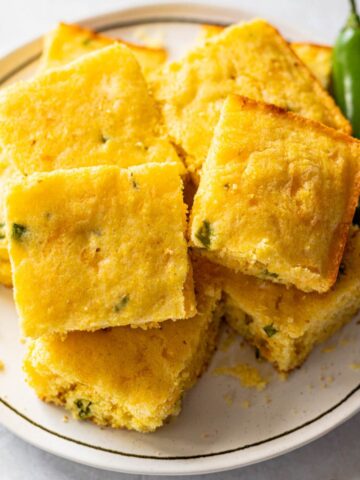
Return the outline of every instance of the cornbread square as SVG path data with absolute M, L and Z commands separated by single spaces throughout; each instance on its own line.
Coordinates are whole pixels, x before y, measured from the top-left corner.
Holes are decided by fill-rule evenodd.
M 162 323 L 160 328 L 144 330 L 121 327 L 93 332 L 71 332 L 64 338 L 60 336 L 43 337 L 31 342 L 24 366 L 28 381 L 42 400 L 64 406 L 73 413 L 74 417 L 81 419 L 89 419 L 100 425 L 108 425 L 115 428 L 126 428 L 145 432 L 152 431 L 161 426 L 169 415 L 179 415 L 182 396 L 196 381 L 207 365 L 214 350 L 222 309 L 217 305 L 222 290 L 209 278 L 205 278 L 195 265 L 195 284 L 197 292 L 198 313 L 194 318 L 175 322 L 171 320 Z M 89 357 L 92 361 L 82 361 Z
M 289 371 L 301 365 L 316 345 L 324 341 L 346 323 L 350 321 L 360 308 L 360 230 L 354 226 L 350 231 L 349 239 L 336 283 L 329 292 L 323 294 L 313 293 L 304 293 L 293 287 L 289 288 L 228 270 L 223 269 L 223 286 L 225 294 L 225 316 L 230 325 L 252 344 L 259 349 L 261 356 L 273 363 L 275 367 L 281 371 Z
M 208 157 L 203 167 L 199 188 L 195 196 L 191 217 L 191 241 L 194 246 L 202 248 L 204 253 L 216 261 L 238 271 L 285 284 L 294 284 L 299 290 L 325 292 L 332 286 L 336 279 L 348 232 L 358 200 L 360 184 L 360 145 L 359 141 L 327 127 L 271 105 L 262 104 L 242 97 L 230 96 L 225 103 Z
M 45 36 L 43 53 L 40 60 L 39 71 L 42 72 L 47 69 L 62 66 L 79 57 L 90 52 L 97 50 L 118 42 L 127 46 L 131 51 L 139 63 L 145 77 L 149 75 L 155 70 L 165 63 L 167 56 L 166 50 L 162 48 L 150 48 L 143 46 L 137 45 L 118 39 L 111 38 L 79 26 L 60 23 L 55 29 Z
M 3 145 L 5 154 L 22 173 L 27 174 L 44 171 L 100 165 L 113 164 L 123 167 L 151 162 L 164 162 L 173 161 L 179 163 L 179 169 L 184 168 L 174 148 L 163 131 L 160 114 L 154 100 L 150 96 L 139 66 L 131 51 L 123 45 L 116 44 L 88 54 L 62 68 L 52 69 L 33 79 L 19 82 L 0 92 L 0 141 Z
M 290 43 L 291 48 L 309 69 L 325 89 L 329 89 L 330 85 L 332 63 L 332 49 L 330 46 L 315 44 L 300 42 Z M 225 27 L 217 25 L 209 25 L 206 24 L 202 25 L 199 33 L 198 42 L 203 42 L 221 33 Z
M 182 196 L 182 182 L 175 164 L 147 164 L 123 170 L 115 166 L 92 167 L 33 175 L 10 190 L 7 199 L 7 226 L 10 256 L 13 270 L 14 295 L 24 335 L 32 337 L 75 330 L 93 330 L 121 325 L 144 326 L 170 319 L 181 319 L 194 316 L 196 312 L 191 269 L 184 232 L 186 228 L 186 210 Z
M 276 105 L 345 132 L 349 133 L 351 129 L 349 122 L 345 119 L 329 94 L 323 90 L 311 73 L 298 58 L 288 44 L 274 28 L 263 20 L 255 20 L 227 28 L 220 34 L 193 49 L 183 59 L 164 66 L 154 78 L 152 82 L 152 90 L 161 107 L 169 133 L 177 144 L 186 152 L 188 169 L 196 174 L 206 157 L 224 99 L 230 94 L 237 94 Z

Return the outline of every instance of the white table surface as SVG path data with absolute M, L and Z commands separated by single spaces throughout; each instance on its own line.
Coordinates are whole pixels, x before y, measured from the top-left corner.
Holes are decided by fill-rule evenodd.
M 209 479 L 270 480 L 360 480 L 360 449 L 359 444 L 360 414 L 331 433 L 317 441 L 296 451 L 276 459 L 235 471 L 200 477 Z M 70 21 L 119 8 L 123 4 L 134 4 L 129 0 L 0 0 L 0 56 L 48 30 L 58 21 Z M 139 478 L 144 476 L 134 476 L 105 472 L 72 463 L 41 451 L 25 443 L 0 426 L 0 480 L 93 480 L 97 479 L 106 480 L 118 479 L 123 480 Z M 232 0 L 242 9 L 276 22 L 274 15 L 274 3 L 282 12 L 287 24 L 300 26 L 303 32 L 309 32 L 309 40 L 320 42 L 332 42 L 346 15 L 347 5 L 346 0 Z

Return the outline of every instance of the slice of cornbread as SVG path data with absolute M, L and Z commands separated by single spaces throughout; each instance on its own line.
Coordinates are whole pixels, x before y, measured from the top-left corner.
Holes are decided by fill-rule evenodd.
M 124 167 L 150 162 L 161 162 L 174 161 L 179 163 L 179 168 L 184 168 L 174 149 L 163 131 L 159 112 L 154 100 L 148 94 L 147 87 L 139 66 L 130 50 L 123 45 L 118 44 L 90 53 L 60 69 L 53 69 L 31 80 L 19 82 L 0 92 L 0 138 L 7 156 L 22 173 L 28 174 L 41 171 L 107 164 L 114 164 Z
M 325 89 L 328 89 L 330 85 L 331 70 L 332 48 L 328 46 L 301 42 L 289 43 L 292 49 L 314 75 Z M 203 42 L 221 33 L 225 27 L 217 25 L 208 25 L 202 25 L 199 33 L 198 42 Z
M 288 44 L 274 28 L 262 19 L 233 26 L 190 51 L 182 60 L 173 62 L 161 69 L 152 81 L 152 90 L 161 107 L 169 133 L 177 144 L 186 152 L 188 168 L 194 172 L 198 171 L 206 157 L 224 99 L 230 94 L 238 94 L 276 105 L 345 132 L 349 133 L 351 129 L 349 122 L 344 118 L 333 100 L 294 53 Z
M 76 25 L 71 25 L 60 23 L 55 29 L 45 36 L 43 53 L 40 61 L 39 70 L 41 72 L 50 68 L 58 67 L 64 65 L 81 56 L 88 53 L 110 45 L 115 42 L 119 42 L 127 46 L 132 52 L 139 63 L 143 72 L 146 77 L 163 64 L 167 58 L 167 53 L 165 49 L 161 48 L 150 48 L 134 44 L 102 35 L 83 27 Z
M 8 187 L 10 183 L 16 181 L 20 176 L 19 172 L 8 162 L 0 149 L 0 284 L 4 284 L 6 286 L 12 286 L 11 269 L 8 251 L 8 243 L 6 235 L 5 222 L 5 198 Z
M 120 327 L 94 332 L 73 332 L 67 335 L 65 339 L 59 336 L 43 337 L 31 342 L 24 366 L 30 384 L 42 400 L 65 406 L 78 419 L 89 419 L 100 425 L 108 425 L 115 428 L 126 428 L 145 432 L 154 430 L 163 424 L 167 417 L 179 414 L 183 393 L 191 387 L 205 368 L 215 347 L 221 311 L 217 305 L 221 291 L 214 283 L 211 277 L 204 277 L 195 264 L 195 284 L 197 292 L 198 313 L 194 318 L 177 322 L 169 321 L 162 323 L 160 328 L 147 330 Z M 91 357 L 91 361 L 83 360 Z
M 291 284 L 304 291 L 326 292 L 335 281 L 349 229 L 356 208 L 360 185 L 360 141 L 322 125 L 276 107 L 237 96 L 230 96 L 225 103 L 209 154 L 203 167 L 199 188 L 195 196 L 191 217 L 191 241 L 194 246 L 202 248 L 204 253 L 216 261 L 236 270 L 280 283 Z
M 10 255 L 13 271 L 14 295 L 24 334 L 33 337 L 55 332 L 59 333 L 75 330 L 92 330 L 123 325 L 144 326 L 169 319 L 181 319 L 191 317 L 196 313 L 191 269 L 184 232 L 186 228 L 186 210 L 182 196 L 182 182 L 175 164 L 147 164 L 122 170 L 115 166 L 93 167 L 32 175 L 11 189 L 7 197 L 7 219 Z
M 262 357 L 270 361 L 281 371 L 289 371 L 301 365 L 315 346 L 326 339 L 352 318 L 360 308 L 360 230 L 354 226 L 350 231 L 349 238 L 337 281 L 330 291 L 324 294 L 312 293 L 304 293 L 294 288 L 288 288 L 228 270 L 223 269 L 222 273 L 225 296 L 225 316 L 230 325 L 242 335 L 259 350 Z

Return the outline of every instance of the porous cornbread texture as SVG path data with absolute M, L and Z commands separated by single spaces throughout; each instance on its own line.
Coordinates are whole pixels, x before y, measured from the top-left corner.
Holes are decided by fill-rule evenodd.
M 297 42 L 293 43 L 290 43 L 291 48 L 309 69 L 318 80 L 324 88 L 328 89 L 330 85 L 331 69 L 332 48 L 328 46 L 301 42 Z M 221 33 L 225 27 L 216 25 L 205 25 L 207 24 L 201 26 L 198 41 L 203 42 Z
M 8 247 L 5 224 L 5 198 L 8 187 L 10 183 L 21 177 L 19 173 L 6 158 L 2 153 L 0 148 L 0 284 L 7 286 L 12 286 L 11 269 L 7 245 Z
M 122 40 L 111 38 L 94 32 L 88 29 L 75 25 L 71 25 L 60 23 L 55 29 L 45 36 L 43 53 L 40 61 L 39 70 L 41 72 L 50 68 L 54 68 L 62 66 L 79 57 L 90 52 L 103 48 L 117 42 L 124 44 L 130 49 L 139 63 L 145 77 L 161 66 L 167 60 L 167 53 L 165 49 L 161 48 L 150 48 L 129 43 Z
M 238 94 L 276 105 L 345 132 L 349 133 L 352 129 L 332 99 L 298 58 L 287 43 L 273 27 L 263 20 L 254 21 L 233 26 L 189 52 L 182 60 L 173 62 L 161 69 L 152 82 L 152 90 L 161 107 L 169 133 L 175 141 L 186 153 L 188 168 L 194 172 L 200 168 L 206 157 L 223 102 L 228 94 Z
M 285 284 L 292 284 L 301 290 L 325 292 L 335 282 L 344 247 L 359 195 L 360 181 L 360 142 L 325 126 L 270 105 L 262 104 L 239 96 L 230 96 L 225 103 L 208 157 L 203 167 L 199 188 L 195 196 L 191 217 L 191 242 L 214 260 L 238 271 Z
M 138 430 L 142 432 L 152 431 L 162 425 L 166 418 L 180 412 L 182 394 L 191 387 L 207 365 L 215 346 L 221 312 L 221 308 L 217 307 L 221 291 L 214 283 L 211 277 L 206 278 L 195 264 L 195 282 L 197 293 L 198 313 L 194 318 L 177 322 L 170 320 L 161 324 L 160 328 L 145 330 L 120 327 L 94 332 L 74 332 L 67 335 L 65 339 L 58 336 L 44 337 L 31 342 L 24 366 L 30 384 L 42 400 L 65 406 L 76 418 L 89 419 L 101 425 Z
M 306 64 L 325 89 L 329 89 L 331 80 L 332 60 L 332 48 L 325 45 L 302 43 L 291 43 L 291 47 L 302 61 Z
M 9 240 L 9 251 L 13 269 L 14 295 L 24 335 L 34 337 L 55 332 L 60 333 L 73 330 L 91 330 L 121 325 L 146 326 L 150 323 L 190 317 L 196 313 L 191 270 L 184 233 L 186 228 L 186 210 L 182 196 L 182 182 L 175 164 L 147 164 L 123 170 L 114 166 L 93 167 L 40 174 L 35 174 L 11 189 L 7 198 L 7 228 Z
M 336 332 L 339 328 L 352 319 L 360 308 L 360 230 L 352 227 L 337 281 L 330 291 L 324 294 L 312 293 L 304 293 L 294 288 L 289 288 L 224 269 L 222 273 L 225 296 L 225 316 L 230 325 L 246 339 L 259 349 L 261 356 L 271 362 L 281 371 L 289 371 L 301 365 L 315 346 Z
M 151 162 L 163 162 L 174 161 L 179 163 L 179 168 L 184 168 L 175 151 L 162 129 L 160 115 L 153 99 L 149 96 L 146 84 L 135 57 L 127 47 L 117 44 L 88 54 L 62 68 L 51 70 L 31 80 L 18 82 L 0 92 L 0 140 L 4 147 L 4 153 L 23 174 L 59 169 L 108 164 L 115 164 L 123 167 Z

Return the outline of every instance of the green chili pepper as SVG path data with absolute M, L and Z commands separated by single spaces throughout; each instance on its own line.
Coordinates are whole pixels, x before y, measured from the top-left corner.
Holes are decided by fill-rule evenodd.
M 355 0 L 350 0 L 351 12 L 345 26 L 340 33 L 336 42 L 333 53 L 333 63 L 332 86 L 334 96 L 337 103 L 345 115 L 351 123 L 353 128 L 353 135 L 360 139 L 360 18 L 357 12 L 356 7 Z

